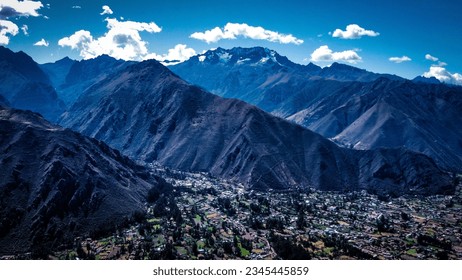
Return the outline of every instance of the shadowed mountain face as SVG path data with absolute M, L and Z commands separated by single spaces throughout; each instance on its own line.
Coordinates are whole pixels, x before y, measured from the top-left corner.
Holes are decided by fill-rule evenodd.
M 3 107 L 8 107 L 10 106 L 8 101 L 1 95 L 0 96 L 0 106 Z
M 52 63 L 47 63 L 39 65 L 40 68 L 46 73 L 50 80 L 52 84 L 55 88 L 58 88 L 65 83 L 66 79 L 67 76 L 71 68 L 76 61 L 69 58 L 70 57 L 66 57 L 64 58 Z
M 147 190 L 157 183 L 145 169 L 136 165 L 130 160 L 101 142 L 51 124 L 43 119 L 40 115 L 31 112 L 0 107 L 0 255 L 21 253 L 40 247 L 56 248 L 59 244 L 72 242 L 75 236 L 82 236 L 111 228 L 129 218 L 134 212 L 143 210 Z
M 439 170 L 432 160 L 425 156 L 402 150 L 357 151 L 340 148 L 325 138 L 302 127 L 271 115 L 255 107 L 234 99 L 224 99 L 206 92 L 198 87 L 189 85 L 156 61 L 146 61 L 128 67 L 96 84 L 86 91 L 59 122 L 63 125 L 105 142 L 133 158 L 161 164 L 178 169 L 209 172 L 214 175 L 237 180 L 252 188 L 289 188 L 299 186 L 309 186 L 325 190 L 366 189 L 379 192 L 414 193 L 425 194 L 451 192 L 449 177 Z
M 261 48 L 244 49 L 237 48 L 229 50 L 218 49 L 192 58 L 185 62 L 169 68 L 188 81 L 203 87 L 219 95 L 237 98 L 253 104 L 266 111 L 302 125 L 343 145 L 357 149 L 392 148 L 402 147 L 428 155 L 445 169 L 453 171 L 462 171 L 462 135 L 460 127 L 461 116 L 462 88 L 440 84 L 436 79 L 416 78 L 414 83 L 396 76 L 384 74 L 377 74 L 343 64 L 333 63 L 330 67 L 320 68 L 311 64 L 304 66 L 294 64 L 273 51 Z
M 416 83 L 408 81 L 398 82 L 385 79 L 380 79 L 371 83 L 357 85 L 354 90 L 348 89 L 335 92 L 288 118 L 340 143 L 359 149 L 372 149 L 380 147 L 403 147 L 407 149 L 423 153 L 433 158 L 439 164 L 446 169 L 454 171 L 462 171 L 462 129 L 460 125 L 462 118 L 462 89 L 458 87 L 450 87 L 443 85 Z
M 63 103 L 58 97 L 50 82 L 49 78 L 29 56 L 22 52 L 15 53 L 8 49 L 0 46 L 0 95 L 4 96 L 10 105 L 17 108 L 31 110 L 40 113 L 48 119 L 53 121 L 57 119 L 60 114 L 64 111 L 65 107 Z
M 49 74 L 52 79 L 58 95 L 69 107 L 73 104 L 86 89 L 105 78 L 109 75 L 122 69 L 134 63 L 134 62 L 120 60 L 105 55 L 103 55 L 93 59 L 78 61 L 74 61 L 69 59 L 64 59 L 51 63 L 44 64 L 40 66 L 43 69 Z

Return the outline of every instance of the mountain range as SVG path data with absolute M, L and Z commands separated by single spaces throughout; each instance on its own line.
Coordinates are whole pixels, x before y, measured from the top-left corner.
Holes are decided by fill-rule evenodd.
M 75 236 L 83 236 L 106 229 L 110 229 L 128 219 L 137 211 L 143 211 L 148 190 L 156 186 L 157 182 L 146 170 L 101 142 L 52 124 L 36 113 L 4 107 L 0 107 L 0 250 L 0 255 L 24 253 L 38 247 L 48 246 L 55 249 L 60 245 L 72 243 Z
M 460 88 L 436 83 L 432 80 L 418 79 L 411 81 L 393 75 L 377 74 L 337 63 L 323 69 L 313 64 L 298 65 L 273 51 L 264 48 L 212 50 L 168 69 L 158 61 L 128 62 L 104 56 L 78 62 L 67 58 L 40 66 L 26 54 L 0 47 L 0 220 L 0 254 L 27 252 L 40 245 L 53 247 L 73 241 L 74 237 L 113 227 L 144 208 L 148 190 L 157 187 L 160 178 L 152 177 L 147 169 L 136 165 L 134 161 L 158 164 L 180 170 L 206 172 L 212 176 L 229 179 L 244 184 L 247 188 L 261 190 L 311 188 L 332 191 L 366 190 L 383 196 L 450 194 L 456 189 L 448 170 L 458 172 L 461 167 L 461 130 L 458 126 L 461 111 Z
M 40 66 L 45 72 L 50 74 L 51 79 L 59 97 L 69 108 L 73 104 L 86 89 L 109 75 L 134 63 L 130 61 L 117 60 L 106 55 L 103 55 L 96 58 L 87 60 L 77 61 L 66 58 L 53 63 L 42 64 Z
M 19 52 L 15 53 L 0 45 L 0 95 L 4 97 L 10 105 L 16 108 L 32 110 L 40 113 L 48 119 L 54 121 L 58 118 L 60 114 L 64 112 L 65 106 L 63 102 L 58 97 L 56 92 L 51 84 L 49 77 L 42 71 L 37 63 L 29 56 L 23 52 Z
M 403 151 L 412 150 L 426 154 L 447 170 L 460 170 L 460 129 L 452 124 L 458 119 L 458 88 L 422 82 L 412 82 L 393 75 L 378 74 L 336 63 L 324 69 L 310 63 L 305 66 L 296 64 L 272 50 L 257 47 L 248 49 L 236 48 L 231 50 L 217 49 L 192 58 L 184 63 L 172 66 L 173 70 L 191 68 L 191 74 L 210 82 L 233 86 L 228 78 L 234 76 L 239 91 L 230 91 L 222 94 L 245 100 L 251 98 L 258 106 L 278 116 L 287 118 L 290 122 L 269 115 L 255 107 L 234 99 L 224 99 L 189 84 L 155 61 L 137 63 L 118 60 L 105 56 L 83 61 L 73 61 L 67 58 L 39 66 L 24 53 L 14 53 L 4 48 L 5 56 L 20 56 L 33 71 L 29 79 L 57 89 L 57 95 L 66 100 L 68 108 L 58 120 L 61 125 L 106 142 L 112 147 L 136 160 L 153 161 L 178 169 L 209 172 L 214 175 L 234 179 L 256 188 L 285 188 L 297 185 L 310 186 L 322 189 L 353 189 L 358 188 L 375 189 L 377 184 L 368 182 L 373 176 L 362 172 L 357 163 L 362 155 L 370 155 L 378 150 L 362 153 L 340 148 L 321 136 L 292 123 L 299 123 L 344 146 L 365 150 L 380 148 L 382 152 L 391 149 Z M 410 96 L 427 107 L 414 109 L 413 115 L 409 114 L 411 106 L 403 106 L 412 100 L 402 100 L 407 87 L 418 93 Z M 434 101 L 446 112 L 432 122 L 428 120 Z M 441 126 L 452 128 L 451 133 L 446 133 L 436 141 L 434 136 L 443 134 Z M 19 63 L 10 73 L 26 73 Z M 434 94 L 434 100 L 428 97 L 436 90 L 447 95 L 443 98 Z M 324 159 L 321 147 L 329 152 L 328 159 Z M 325 165 L 332 166 L 333 170 L 326 170 Z M 36 91 L 29 91 L 29 95 L 36 95 Z M 16 105 L 6 98 L 11 107 Z M 6 64 L 13 59 L 4 59 Z M 368 185 L 357 183 L 365 181 Z
M 405 148 L 428 155 L 444 168 L 456 172 L 462 171 L 462 132 L 459 124 L 461 120 L 462 88 L 439 83 L 436 79 L 417 77 L 412 81 L 389 74 L 378 74 L 343 64 L 335 63 L 328 67 L 321 68 L 311 63 L 305 66 L 296 64 L 268 49 L 258 47 L 250 48 L 217 49 L 209 51 L 169 68 L 187 81 L 221 96 L 237 98 L 255 105 L 268 112 L 304 126 L 342 145 L 358 149 L 393 148 Z
M 264 189 L 271 188 L 279 189 L 300 186 L 319 188 L 324 190 L 367 189 L 377 192 L 412 193 L 431 193 L 446 192 L 449 180 L 428 157 L 403 150 L 392 150 L 358 151 L 340 148 L 330 141 L 312 131 L 269 114 L 256 107 L 235 99 L 224 99 L 185 82 L 158 62 L 151 60 L 132 65 L 96 84 L 82 94 L 78 101 L 60 118 L 60 124 L 105 142 L 132 158 L 160 164 L 182 170 L 209 172 L 213 175 L 237 180 L 252 188 Z M 430 179 L 432 188 L 421 189 L 423 178 Z M 388 170 L 383 177 L 379 175 L 384 169 Z

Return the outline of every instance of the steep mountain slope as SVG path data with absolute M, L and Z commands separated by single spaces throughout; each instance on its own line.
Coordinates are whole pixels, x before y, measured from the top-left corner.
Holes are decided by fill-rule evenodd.
M 409 81 L 392 81 L 383 78 L 371 83 L 356 86 L 355 91 L 335 92 L 316 103 L 288 118 L 345 145 L 360 149 L 371 149 L 379 147 L 401 147 L 426 154 L 434 159 L 447 170 L 462 171 L 462 129 L 460 125 L 462 118 L 462 88 L 454 87 L 438 84 L 421 83 L 417 84 Z
M 191 58 L 187 61 L 168 67 L 173 71 L 190 83 L 198 85 L 220 96 L 236 98 L 255 105 L 264 110 L 278 116 L 287 117 L 308 107 L 318 99 L 328 95 L 333 91 L 348 89 L 353 82 L 364 81 L 373 81 L 381 77 L 387 77 L 394 80 L 404 80 L 400 77 L 384 74 L 378 74 L 350 66 L 337 63 L 333 63 L 330 67 L 321 68 L 311 63 L 305 66 L 294 63 L 274 51 L 256 46 L 255 48 L 235 48 L 228 50 L 219 48 Z
M 96 58 L 87 60 L 77 61 L 73 63 L 66 73 L 64 80 L 59 84 L 56 85 L 59 97 L 70 107 L 86 89 L 96 83 L 104 79 L 109 75 L 122 69 L 129 65 L 133 64 L 134 62 L 119 60 L 106 55 L 103 55 Z M 59 71 L 60 65 L 57 61 L 56 63 L 45 66 L 54 71 Z
M 3 107 L 9 107 L 10 105 L 8 101 L 1 95 L 0 96 L 0 106 Z
M 237 98 L 256 105 L 260 99 L 260 94 L 251 94 L 260 87 L 266 87 L 283 82 L 293 75 L 295 71 L 304 72 L 318 72 L 320 68 L 313 65 L 306 67 L 293 63 L 286 58 L 281 56 L 275 52 L 265 48 L 257 47 L 255 48 L 235 48 L 228 50 L 219 48 L 191 58 L 187 61 L 170 67 L 173 71 L 189 82 L 203 87 L 211 92 L 224 97 L 230 97 Z
M 40 247 L 54 248 L 64 242 L 72 242 L 75 236 L 80 236 L 110 228 L 122 222 L 136 211 L 143 210 L 147 190 L 157 183 L 145 169 L 136 165 L 130 160 L 101 142 L 51 124 L 43 119 L 40 115 L 31 112 L 0 107 L 0 255 L 22 253 Z
M 98 83 L 85 92 L 61 120 L 61 124 L 95 138 L 102 140 L 133 158 L 148 161 L 156 161 L 164 165 L 184 170 L 207 171 L 214 175 L 238 180 L 253 188 L 287 188 L 301 186 L 310 186 L 325 190 L 364 189 L 389 192 L 391 188 L 398 193 L 420 193 L 425 194 L 451 191 L 449 179 L 428 157 L 405 151 L 373 151 L 369 152 L 355 151 L 340 148 L 325 138 L 302 127 L 273 116 L 255 107 L 234 99 L 224 99 L 187 84 L 156 61 L 147 61 L 130 66 Z
M 52 84 L 55 88 L 58 88 L 65 83 L 66 78 L 72 66 L 76 61 L 73 60 L 68 57 L 64 58 L 52 63 L 47 63 L 39 65 L 40 68 L 46 73 L 50 80 Z
M 228 50 L 219 48 L 191 58 L 185 62 L 168 67 L 173 71 L 189 82 L 200 86 L 211 92 L 224 97 L 236 98 L 257 106 L 262 109 L 279 116 L 288 116 L 305 108 L 304 103 L 300 102 L 301 92 L 305 92 L 319 94 L 313 88 L 317 87 L 317 82 L 310 83 L 309 77 L 317 77 L 313 79 L 318 81 L 317 75 L 322 69 L 314 64 L 304 66 L 293 63 L 286 58 L 271 50 L 259 47 L 253 48 L 235 48 Z M 316 98 L 313 95 L 304 99 Z
M 313 65 L 303 66 L 289 62 L 279 63 L 282 59 L 275 53 L 266 49 L 257 53 L 258 48 L 230 50 L 216 49 L 169 68 L 187 80 L 220 95 L 235 97 L 255 105 L 274 115 L 286 118 L 347 146 L 359 149 L 371 149 L 381 147 L 397 148 L 402 147 L 428 155 L 444 168 L 453 171 L 462 171 L 462 145 L 459 140 L 462 136 L 459 127 L 461 111 L 459 105 L 462 101 L 462 94 L 450 93 L 455 92 L 462 93 L 460 89 L 440 84 L 437 80 L 417 77 L 413 83 L 397 76 L 384 74 L 376 74 L 350 66 L 336 63 L 322 69 Z M 236 58 L 244 57 L 250 53 L 254 53 L 252 63 L 237 62 Z M 274 58 L 265 60 L 275 62 L 271 65 L 260 62 L 264 55 Z M 247 57 L 239 60 L 246 61 Z
M 54 121 L 64 111 L 65 107 L 63 103 L 58 97 L 47 76 L 29 56 L 22 52 L 15 53 L 8 49 L 0 46 L 0 95 L 4 96 L 12 106 L 22 109 L 28 109 L 40 113 L 48 119 Z
M 50 84 L 50 81 L 46 74 L 39 68 L 38 64 L 34 62 L 32 58 L 23 52 L 22 51 L 15 53 L 7 48 L 0 46 L 0 61 L 2 69 L 14 71 L 17 75 L 32 82 L 36 82 L 46 84 Z M 5 70 L 1 72 L 6 72 Z
M 62 101 L 58 97 L 49 80 L 46 74 L 39 68 L 37 63 L 30 57 L 26 54 L 22 52 L 15 53 L 8 49 L 0 46 L 0 73 L 0 93 L 8 102 L 12 106 L 18 108 L 31 110 L 40 113 L 48 119 L 52 121 L 56 120 L 60 114 L 64 111 L 65 107 Z

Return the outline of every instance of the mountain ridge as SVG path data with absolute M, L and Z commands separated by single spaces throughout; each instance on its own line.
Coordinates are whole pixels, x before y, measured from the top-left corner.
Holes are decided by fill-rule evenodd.
M 92 59 L 77 61 L 63 59 L 55 62 L 41 65 L 42 68 L 45 69 L 55 77 L 54 81 L 58 96 L 70 107 L 86 89 L 112 73 L 134 63 L 131 61 L 118 60 L 107 55 L 102 55 Z
M 21 109 L 32 110 L 38 112 L 51 121 L 55 121 L 58 117 L 65 109 L 65 105 L 58 97 L 57 93 L 51 85 L 51 81 L 32 58 L 23 52 L 14 52 L 4 47 L 0 46 L 0 67 L 2 70 L 0 73 L 0 93 L 8 102 L 12 106 Z
M 394 148 L 403 147 L 425 154 L 435 159 L 445 169 L 458 172 L 462 171 L 462 147 L 455 139 L 460 139 L 462 135 L 456 124 L 460 122 L 460 117 L 451 112 L 452 120 L 443 114 L 437 114 L 438 120 L 434 121 L 434 116 L 428 112 L 440 112 L 438 108 L 444 108 L 450 112 L 461 110 L 457 104 L 462 103 L 462 88 L 438 83 L 433 79 L 418 77 L 411 81 L 394 75 L 373 73 L 352 66 L 334 62 L 330 67 L 318 68 L 308 72 L 292 69 L 289 64 L 273 67 L 266 65 L 239 65 L 235 62 L 230 65 L 217 62 L 211 66 L 205 59 L 202 63 L 195 58 L 169 68 L 190 82 L 221 96 L 236 98 L 253 104 L 266 111 L 302 125 L 344 146 L 362 149 L 372 149 L 382 147 Z M 412 102 L 416 102 L 428 109 L 427 111 L 416 108 Z M 235 49 L 227 50 L 221 49 L 220 53 L 233 53 Z M 369 126 L 373 127 L 373 132 L 367 130 Z M 366 127 L 358 124 L 371 123 Z M 415 98 L 408 94 L 416 92 Z M 452 128 L 449 133 L 444 132 L 448 128 Z M 254 52 L 250 47 L 246 52 Z M 405 102 L 410 102 L 410 106 L 405 106 Z M 460 92 L 452 95 L 448 92 Z
M 315 187 L 323 190 L 354 189 L 362 188 L 379 191 L 383 179 L 373 175 L 385 165 L 393 165 L 401 155 L 403 161 L 420 163 L 422 168 L 412 171 L 413 166 L 407 163 L 400 172 L 411 174 L 412 179 L 392 180 L 384 192 L 395 189 L 397 193 L 415 192 L 412 188 L 423 182 L 414 175 L 429 172 L 433 187 L 427 191 L 417 188 L 417 193 L 447 192 L 448 177 L 426 156 L 404 151 L 393 152 L 381 151 L 360 152 L 340 148 L 327 139 L 300 126 L 270 115 L 255 107 L 235 99 L 224 99 L 206 92 L 198 87 L 189 85 L 157 61 L 146 61 L 130 66 L 100 82 L 85 92 L 60 121 L 62 125 L 104 141 L 133 158 L 156 163 L 181 170 L 206 171 L 216 176 L 237 180 L 252 188 L 291 188 L 296 186 Z M 366 166 L 360 162 L 375 162 L 373 166 Z
M 2 206 L 0 210 L 0 254 L 15 254 L 29 252 L 46 246 L 49 250 L 60 245 L 72 244 L 76 236 L 84 236 L 111 228 L 129 219 L 137 211 L 143 211 L 148 190 L 158 183 L 143 167 L 138 166 L 130 160 L 101 142 L 49 123 L 38 114 L 28 111 L 0 107 L 0 129 L 2 137 L 0 139 L 0 200 Z

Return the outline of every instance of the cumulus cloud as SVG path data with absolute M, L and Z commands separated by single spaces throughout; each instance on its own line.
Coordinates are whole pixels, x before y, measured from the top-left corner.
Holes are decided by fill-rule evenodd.
M 174 48 L 170 49 L 169 49 L 167 54 L 159 55 L 158 55 L 154 53 L 147 55 L 144 59 L 144 60 L 151 59 L 155 59 L 159 61 L 165 65 L 174 65 L 184 61 L 195 55 L 196 55 L 196 51 L 192 48 L 188 48 L 187 45 L 183 44 L 177 44 Z
M 407 56 L 403 56 L 401 57 L 391 57 L 390 56 L 389 61 L 397 63 L 407 62 L 413 60 L 409 57 Z
M 8 35 L 14 36 L 18 34 L 19 30 L 18 26 L 12 22 L 10 21 L 4 20 L 0 20 L 0 45 L 8 45 L 9 43 L 9 39 L 10 39 Z
M 23 17 L 27 17 L 31 16 L 36 17 L 41 15 L 37 11 L 44 6 L 40 1 L 32 1 L 26 0 L 22 1 L 14 0 L 2 0 L 0 4 L 0 45 L 8 45 L 10 40 L 10 36 L 15 36 L 19 33 L 19 28 L 16 24 L 11 21 L 6 20 L 10 18 Z M 26 36 L 28 34 L 27 29 L 27 25 L 23 25 L 21 29 Z
M 330 49 L 327 45 L 323 45 L 314 51 L 311 55 L 311 61 L 316 62 L 326 62 L 341 61 L 350 63 L 354 64 L 362 60 L 362 58 L 358 55 L 356 51 L 352 50 L 348 50 L 339 52 L 335 52 Z
M 433 56 L 429 54 L 426 54 L 425 56 L 425 60 L 426 58 L 427 60 L 435 62 L 439 60 L 438 58 Z
M 64 37 L 57 42 L 61 47 L 69 47 L 80 51 L 80 56 L 85 59 L 90 59 L 105 54 L 118 59 L 131 60 L 142 60 L 148 53 L 147 46 L 147 42 L 143 41 L 140 35 L 140 32 L 156 33 L 161 32 L 161 28 L 153 22 L 149 23 L 129 21 L 119 21 L 114 18 L 106 18 L 108 31 L 102 36 L 98 38 L 94 38 L 89 31 L 83 30 L 78 31 L 68 37 Z
M 83 7 L 76 5 L 71 7 L 74 9 L 80 9 Z
M 462 86 L 462 75 L 458 73 L 452 73 L 448 71 L 445 67 L 447 63 L 440 61 L 439 58 L 433 56 L 429 54 L 425 54 L 425 59 L 426 59 L 433 62 L 433 64 L 431 65 L 429 70 L 423 74 L 423 76 L 428 78 L 433 77 L 444 83 L 460 85 Z
M 101 15 L 110 14 L 108 15 L 113 14 L 113 12 L 111 8 L 109 6 L 105 5 L 103 6 L 102 7 L 103 11 L 99 14 Z
M 264 40 L 272 42 L 276 42 L 284 44 L 294 44 L 299 45 L 303 43 L 303 40 L 297 38 L 290 34 L 281 34 L 275 31 L 267 30 L 262 27 L 258 26 L 250 26 L 244 23 L 241 24 L 237 23 L 227 23 L 223 28 L 217 27 L 213 29 L 202 32 L 196 32 L 190 35 L 190 38 L 192 38 L 204 41 L 208 43 L 214 43 L 219 41 L 223 39 L 235 39 L 239 36 L 256 40 Z
M 343 39 L 358 39 L 364 36 L 366 36 L 375 37 L 380 35 L 381 34 L 372 30 L 367 30 L 363 28 L 356 24 L 351 24 L 346 27 L 346 30 L 337 29 L 332 33 L 332 37 L 335 37 Z
M 42 38 L 41 40 L 35 43 L 34 42 L 34 46 L 42 46 L 47 47 L 49 46 L 49 42 Z
M 423 76 L 428 78 L 433 77 L 437 79 L 442 82 L 451 84 L 462 85 L 462 75 L 458 73 L 452 73 L 447 70 L 444 67 L 440 66 L 434 65 L 430 67 L 429 71 L 424 73 Z
M 58 41 L 58 45 L 62 46 L 63 47 L 70 47 L 73 49 L 77 49 L 81 50 L 81 56 L 85 58 L 87 54 L 82 54 L 85 50 L 89 48 L 90 43 L 94 41 L 92 36 L 90 32 L 85 30 L 81 30 L 76 32 L 72 35 L 68 37 L 63 38 Z
M 3 0 L 0 4 L 0 19 L 4 19 L 12 17 L 24 16 L 29 17 L 27 16 L 32 16 L 36 17 L 39 16 L 38 10 L 44 6 L 40 1 L 34 1 L 26 0 L 22 1 L 16 0 Z

